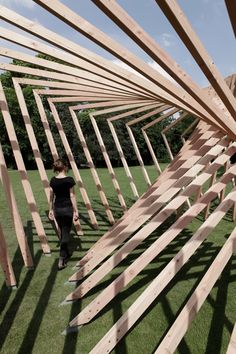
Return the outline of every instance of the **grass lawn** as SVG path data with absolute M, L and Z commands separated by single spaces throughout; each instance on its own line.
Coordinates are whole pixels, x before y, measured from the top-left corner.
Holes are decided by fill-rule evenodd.
M 199 227 L 203 221 L 203 217 L 199 216 L 156 258 L 90 323 L 84 326 L 77 332 L 65 336 L 61 334 L 71 320 L 114 278 L 160 235 L 173 221 L 175 217 L 169 219 L 150 236 L 90 292 L 80 301 L 63 306 L 58 306 L 74 288 L 73 284 L 64 284 L 73 273 L 72 268 L 85 253 L 109 228 L 106 215 L 99 198 L 89 170 L 81 170 L 81 174 L 100 226 L 98 231 L 91 229 L 86 210 L 78 193 L 78 203 L 84 235 L 80 239 L 72 233 L 71 246 L 74 252 L 68 267 L 62 271 L 57 272 L 58 252 L 58 242 L 52 227 L 47 218 L 48 207 L 37 171 L 29 171 L 29 176 L 52 252 L 51 257 L 43 256 L 40 247 L 37 235 L 27 205 L 18 173 L 10 170 L 10 175 L 35 265 L 34 270 L 28 270 L 24 267 L 2 189 L 0 185 L 0 217 L 6 237 L 18 285 L 18 290 L 7 289 L 2 273 L 0 270 L 0 353 L 5 354 L 71 354 L 75 353 L 87 354 L 158 274 Z M 196 286 L 235 226 L 229 212 L 189 261 L 125 337 L 117 346 L 112 353 L 119 354 L 148 354 L 153 352 L 180 310 Z M 177 350 L 179 354 L 225 353 L 236 318 L 236 259 L 234 255 L 219 279 Z M 97 169 L 115 218 L 120 218 L 122 212 L 106 169 Z M 128 207 L 132 205 L 134 200 L 130 186 L 122 168 L 116 168 L 115 172 Z M 146 185 L 139 166 L 131 168 L 140 196 L 146 189 Z M 147 170 L 152 181 L 156 180 L 157 174 L 153 166 L 148 166 Z M 52 172 L 48 170 L 48 177 L 52 177 Z

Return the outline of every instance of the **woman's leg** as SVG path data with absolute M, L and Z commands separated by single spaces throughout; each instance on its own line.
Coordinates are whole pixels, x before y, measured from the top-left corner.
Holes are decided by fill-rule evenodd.
M 55 216 L 61 233 L 60 246 L 60 255 L 59 262 L 58 266 L 60 269 L 65 267 L 70 255 L 68 248 L 68 244 L 70 237 L 70 233 L 72 225 L 73 213 L 73 212 L 72 208 L 63 208 L 59 209 L 59 208 L 55 210 Z

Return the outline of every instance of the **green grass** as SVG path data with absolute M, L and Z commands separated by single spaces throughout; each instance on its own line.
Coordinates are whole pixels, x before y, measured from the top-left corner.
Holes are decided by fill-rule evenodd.
M 57 238 L 46 216 L 48 207 L 37 171 L 29 171 L 29 176 L 37 203 L 49 241 L 52 252 L 52 257 L 43 256 L 40 247 L 23 192 L 19 176 L 16 171 L 9 171 L 35 265 L 34 270 L 28 270 L 24 268 L 15 235 L 2 190 L 0 189 L 0 214 L 18 284 L 18 290 L 11 290 L 6 287 L 2 272 L 0 274 L 0 352 L 4 354 L 43 354 L 71 354 L 75 353 L 87 354 L 179 250 L 203 222 L 202 215 L 198 217 L 148 266 L 90 323 L 82 327 L 79 332 L 66 336 L 60 335 L 70 320 L 76 315 L 118 274 L 140 254 L 174 221 L 170 218 L 148 238 L 110 274 L 105 278 L 82 300 L 66 306 L 58 306 L 73 289 L 73 285 L 64 284 L 73 273 L 72 267 L 109 227 L 106 216 L 101 204 L 89 170 L 81 170 L 81 174 L 101 229 L 97 231 L 91 229 L 86 211 L 78 192 L 78 201 L 82 225 L 85 235 L 79 239 L 73 234 L 71 246 L 74 251 L 72 259 L 67 268 L 61 272 L 57 272 L 58 248 Z M 230 212 L 216 228 L 184 267 L 114 350 L 115 354 L 153 353 L 158 344 L 189 297 L 234 227 L 234 223 L 230 221 Z M 236 317 L 236 259 L 234 255 L 191 326 L 176 352 L 182 354 L 225 353 Z M 106 169 L 99 169 L 98 172 L 114 215 L 117 219 L 123 215 Z M 129 207 L 134 201 L 129 184 L 121 167 L 115 170 L 123 194 Z M 140 195 L 147 189 L 139 167 L 132 167 L 132 173 L 138 188 Z M 152 181 L 156 179 L 157 174 L 153 166 L 147 166 L 148 172 Z M 49 178 L 53 174 L 48 170 Z

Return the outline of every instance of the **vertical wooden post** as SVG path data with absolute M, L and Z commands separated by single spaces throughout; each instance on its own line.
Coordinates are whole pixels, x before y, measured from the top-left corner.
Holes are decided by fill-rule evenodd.
M 6 197 L 6 202 L 7 200 L 9 210 L 11 215 L 15 230 L 18 242 L 20 248 L 24 263 L 26 267 L 33 267 L 33 262 L 26 236 L 24 230 L 19 212 L 14 194 L 10 179 L 8 173 L 5 160 L 3 153 L 1 143 L 0 146 L 0 177 Z
M 16 281 L 13 269 L 11 263 L 9 255 L 7 250 L 7 246 L 3 231 L 1 224 L 0 222 L 0 262 L 2 269 L 4 273 L 5 279 L 7 286 L 14 287 L 16 286 Z

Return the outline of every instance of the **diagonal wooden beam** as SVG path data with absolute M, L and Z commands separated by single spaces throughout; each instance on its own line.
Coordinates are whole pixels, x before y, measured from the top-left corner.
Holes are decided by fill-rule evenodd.
M 186 46 L 201 69 L 222 101 L 229 112 L 231 116 L 230 121 L 235 125 L 236 115 L 236 100 L 217 68 L 209 54 L 207 52 L 203 45 L 191 26 L 183 11 L 178 4 L 176 0 L 156 0 L 157 3 L 170 22 L 181 39 Z
M 103 352 L 109 353 L 119 341 L 129 330 L 136 322 L 144 312 L 152 303 L 173 278 L 189 259 L 207 237 L 212 229 L 219 223 L 226 213 L 236 200 L 236 187 L 234 190 L 228 194 L 223 203 L 219 205 L 211 216 L 206 220 L 185 245 L 167 265 L 137 299 L 114 325 L 89 353 L 93 354 Z M 178 234 L 183 228 L 184 218 L 187 212 L 178 220 L 179 227 Z M 226 182 L 215 185 L 215 192 L 221 188 Z M 77 325 L 76 319 L 75 321 L 71 321 L 70 326 Z M 231 170 L 232 174 L 231 179 L 236 170 L 235 166 Z M 198 206 L 200 208 L 199 203 Z
M 0 224 L 0 264 L 2 268 L 7 286 L 11 287 L 15 287 L 17 283 L 16 284 L 16 279 L 14 273 L 11 263 L 11 261 L 8 253 L 7 246 L 1 223 Z
M 232 121 L 232 127 L 230 129 L 224 118 L 222 120 L 222 112 L 218 112 L 216 116 L 216 110 L 214 110 L 214 119 L 212 119 L 212 114 L 209 115 L 203 107 L 203 105 L 197 102 L 184 90 L 182 88 L 175 85 L 170 81 L 135 56 L 125 48 L 114 41 L 108 36 L 75 13 L 59 1 L 55 0 L 52 2 L 48 0 L 33 0 L 38 4 L 42 6 L 59 18 L 78 31 L 93 41 L 98 44 L 123 61 L 157 85 L 159 88 L 161 96 L 169 103 L 166 93 L 175 99 L 179 100 L 180 104 L 175 104 L 172 98 L 172 104 L 185 110 L 189 111 L 188 107 L 195 110 L 194 114 L 209 118 L 212 124 L 215 124 L 215 118 L 219 123 L 233 138 L 236 136 L 236 124 L 231 116 L 226 119 Z M 209 109 L 209 106 L 205 107 Z
M 232 26 L 235 36 L 236 38 L 236 1 L 234 0 L 225 0 L 225 2 L 228 12 L 229 16 Z
M 66 301 L 71 301 L 82 297 L 89 291 L 105 276 L 116 266 L 127 257 L 126 256 L 142 242 L 154 231 L 178 208 L 186 202 L 187 198 L 192 196 L 193 193 L 210 178 L 212 174 L 220 168 L 230 157 L 236 150 L 236 143 L 234 146 L 230 147 L 225 154 L 222 155 L 217 158 L 213 165 L 209 166 L 203 173 L 198 176 L 188 185 L 184 191 L 182 191 L 171 201 L 155 216 L 150 220 L 149 224 L 146 225 L 132 237 L 117 251 L 110 257 L 97 269 L 87 278 L 70 294 L 66 297 Z M 216 155 L 220 150 L 222 145 L 218 145 L 211 149 L 210 153 Z M 159 247 L 162 249 L 163 245 Z
M 152 194 L 147 197 L 143 200 L 143 206 L 141 205 L 132 212 L 129 213 L 124 221 L 125 226 L 121 228 L 121 224 L 118 224 L 117 229 L 113 228 L 110 233 L 104 235 L 102 247 L 103 247 L 103 252 L 96 255 L 96 247 L 94 247 L 89 251 L 89 255 L 93 257 L 77 272 L 73 278 L 73 280 L 77 280 L 89 273 L 96 266 L 107 256 L 118 247 L 120 243 L 125 241 L 127 238 L 147 221 L 156 213 L 157 213 L 169 199 L 174 197 L 181 189 L 191 182 L 195 175 L 205 167 L 205 160 L 210 161 L 211 157 L 206 153 L 220 140 L 220 134 L 216 134 L 209 132 L 207 141 L 205 140 L 203 146 L 203 141 L 200 139 L 195 145 L 196 150 L 194 156 L 186 160 L 181 167 L 173 176 L 174 177 L 165 180 L 157 188 L 154 183 L 153 187 Z M 213 138 L 209 138 L 211 133 Z M 205 159 L 202 156 L 206 155 Z

